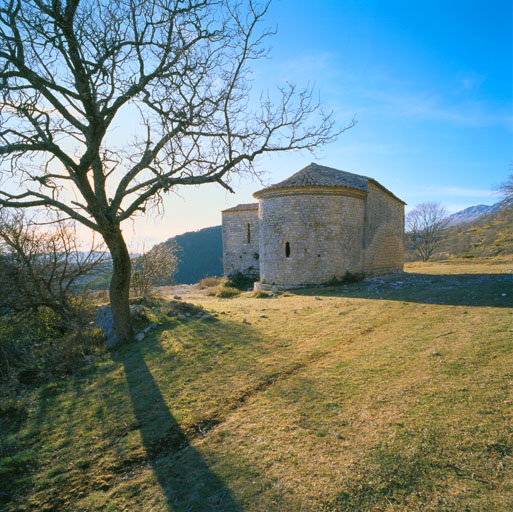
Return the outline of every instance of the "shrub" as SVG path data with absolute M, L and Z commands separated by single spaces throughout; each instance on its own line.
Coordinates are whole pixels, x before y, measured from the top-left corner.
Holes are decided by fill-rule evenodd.
M 94 352 L 106 350 L 102 334 L 99 330 L 93 330 L 78 326 L 72 331 L 62 332 L 60 320 L 53 311 L 47 308 L 40 308 L 31 318 L 17 317 L 0 317 L 0 382 L 19 382 L 26 385 L 38 384 L 42 381 L 54 379 L 64 375 L 68 375 L 85 363 L 85 358 Z
M 200 280 L 198 284 L 198 288 L 202 289 L 211 288 L 217 286 L 218 286 L 222 283 L 223 279 L 223 278 L 213 276 L 209 276 L 204 278 Z
M 322 284 L 326 286 L 339 286 L 343 285 L 350 284 L 362 281 L 364 279 L 364 275 L 360 273 L 355 273 L 347 272 L 341 277 L 334 277 L 328 281 Z
M 6 381 L 21 374 L 39 374 L 37 353 L 41 347 L 50 342 L 56 337 L 62 336 L 61 323 L 60 318 L 49 308 L 42 307 L 37 309 L 33 315 L 27 317 L 11 316 L 0 317 L 0 381 Z
M 23 342 L 22 331 L 23 333 L 22 325 L 10 318 L 6 317 L 0 317 L 0 382 L 4 382 L 14 377 L 18 372 L 28 361 L 33 359 L 32 354 L 31 346 Z
M 62 321 L 63 328 L 80 320 L 83 311 L 75 306 L 80 305 L 79 293 L 86 283 L 103 269 L 106 257 L 103 245 L 93 240 L 88 248 L 81 245 L 76 238 L 75 224 L 56 219 L 53 230 L 45 231 L 19 213 L 9 214 L 2 211 L 0 215 L 0 308 L 0 314 L 17 316 L 40 315 L 41 307 L 52 310 Z
M 48 377 L 56 377 L 73 374 L 75 370 L 83 366 L 94 353 L 106 351 L 104 338 L 100 329 L 81 329 L 65 336 L 61 336 L 48 346 L 45 352 L 44 369 Z
M 236 288 L 227 286 L 226 286 L 219 288 L 220 289 L 216 292 L 215 296 L 219 298 L 228 298 L 240 295 L 240 290 Z
M 255 281 L 258 281 L 259 278 L 257 274 L 251 273 L 245 274 L 239 271 L 229 275 L 227 280 L 225 284 L 226 287 L 230 287 L 245 291 L 250 288 L 252 289 Z
M 145 297 L 149 297 L 154 287 L 159 285 L 168 284 L 171 282 L 177 270 L 178 264 L 177 250 L 176 246 L 171 246 L 163 243 L 153 247 L 151 250 L 133 260 L 133 269 L 131 277 L 131 286 L 134 296 Z

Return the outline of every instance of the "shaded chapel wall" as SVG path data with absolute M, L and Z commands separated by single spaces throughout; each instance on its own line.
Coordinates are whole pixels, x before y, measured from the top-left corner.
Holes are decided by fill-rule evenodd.
M 245 274 L 259 274 L 259 233 L 258 210 L 254 210 L 222 212 L 223 263 L 224 275 L 228 276 L 239 271 Z
M 371 182 L 368 182 L 368 192 L 366 202 L 366 226 L 364 240 L 364 273 L 369 274 L 380 274 L 403 269 L 404 259 L 404 204 L 388 194 Z

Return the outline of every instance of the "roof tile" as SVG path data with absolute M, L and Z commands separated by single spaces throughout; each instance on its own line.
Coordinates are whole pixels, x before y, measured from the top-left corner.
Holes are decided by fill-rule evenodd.
M 367 181 L 369 178 L 344 171 L 324 166 L 319 165 L 315 163 L 311 163 L 306 167 L 285 180 L 276 184 L 270 186 L 257 193 L 273 189 L 320 186 L 321 187 L 345 187 L 367 191 Z
M 258 210 L 258 203 L 251 203 L 247 204 L 241 204 L 234 206 L 234 207 L 223 210 L 222 213 L 227 212 L 245 211 Z
M 291 188 L 314 187 L 342 187 L 359 190 L 367 191 L 369 181 L 380 187 L 395 198 L 404 203 L 392 193 L 372 178 L 312 163 L 306 167 L 285 180 L 270 186 L 253 194 L 254 197 L 260 198 L 260 194 L 267 191 Z

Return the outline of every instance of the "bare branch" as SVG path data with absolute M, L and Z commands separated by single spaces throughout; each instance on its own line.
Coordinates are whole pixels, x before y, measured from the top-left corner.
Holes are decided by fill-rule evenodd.
M 406 233 L 423 261 L 429 260 L 439 245 L 442 240 L 442 233 L 447 225 L 447 211 L 438 203 L 423 203 L 416 206 L 416 208 L 409 212 L 406 218 Z
M 503 196 L 505 200 L 513 201 L 513 162 L 511 162 L 510 167 L 511 172 L 505 181 L 496 186 L 496 190 Z
M 82 215 L 70 206 L 49 196 L 33 191 L 28 191 L 18 194 L 11 194 L 4 191 L 0 191 L 0 206 L 7 208 L 24 209 L 38 207 L 52 207 L 67 214 L 71 218 L 96 231 L 100 231 L 98 225 Z M 84 205 L 76 204 L 79 209 L 85 209 Z
M 12 214 L 2 211 L 0 218 L 0 258 L 2 262 L 0 274 L 0 284 L 2 288 L 0 303 L 1 310 L 16 314 L 33 312 L 42 306 L 49 308 L 56 312 L 62 320 L 64 325 L 69 328 L 69 322 L 77 319 L 73 298 L 78 284 L 85 277 L 92 274 L 106 258 L 105 248 L 94 239 L 89 247 L 83 247 L 78 244 L 74 224 L 58 218 L 53 220 L 52 229 L 43 231 L 20 212 Z

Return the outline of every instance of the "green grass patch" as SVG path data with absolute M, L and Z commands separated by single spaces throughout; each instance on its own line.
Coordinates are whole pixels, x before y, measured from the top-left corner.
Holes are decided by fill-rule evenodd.
M 414 506 L 419 509 L 425 504 L 425 497 L 429 496 L 442 472 L 438 466 L 439 462 L 433 455 L 431 443 L 427 443 L 423 446 L 411 448 L 404 446 L 389 446 L 381 444 L 370 449 L 364 460 L 360 461 L 353 466 L 350 475 L 344 483 L 343 487 L 331 504 L 327 505 L 325 509 L 342 512 L 351 512 L 357 510 L 372 510 L 382 506 L 387 503 L 410 510 Z

